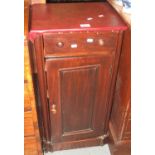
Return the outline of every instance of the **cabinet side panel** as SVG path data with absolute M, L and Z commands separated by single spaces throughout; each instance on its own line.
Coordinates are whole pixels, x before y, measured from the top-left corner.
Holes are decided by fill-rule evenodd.
M 125 135 L 125 133 L 127 130 L 129 137 L 124 138 L 127 140 L 130 140 L 130 117 L 130 109 L 131 83 L 131 59 L 131 32 L 130 27 L 125 33 L 124 39 L 123 42 L 122 51 L 120 59 L 118 72 L 117 77 L 116 85 L 114 94 L 112 111 L 111 116 L 110 122 L 111 126 L 111 130 L 114 137 L 116 143 L 123 142 L 123 135 Z

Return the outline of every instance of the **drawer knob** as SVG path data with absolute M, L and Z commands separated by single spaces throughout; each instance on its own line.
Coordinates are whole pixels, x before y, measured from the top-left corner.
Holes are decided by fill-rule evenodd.
M 60 48 L 64 46 L 64 43 L 62 42 L 57 42 L 56 46 L 57 44 L 57 47 L 61 47 Z

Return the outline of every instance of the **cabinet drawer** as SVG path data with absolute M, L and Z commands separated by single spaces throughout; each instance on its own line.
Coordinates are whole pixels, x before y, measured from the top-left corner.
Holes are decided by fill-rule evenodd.
M 92 54 L 99 53 L 101 54 L 106 53 L 106 51 L 111 52 L 116 48 L 117 38 L 117 31 L 106 31 L 104 32 L 86 32 L 58 33 L 47 33 L 43 34 L 44 46 L 44 51 L 45 57 L 52 56 L 63 56 L 67 54 L 67 56 L 78 55 L 82 55 L 94 53 Z

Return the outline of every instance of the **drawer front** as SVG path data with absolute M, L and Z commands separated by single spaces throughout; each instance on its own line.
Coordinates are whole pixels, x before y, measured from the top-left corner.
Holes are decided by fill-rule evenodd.
M 117 31 L 106 31 L 104 32 L 84 32 L 64 33 L 46 33 L 43 35 L 44 45 L 44 51 L 45 57 L 52 56 L 58 56 L 62 55 L 63 57 L 66 53 L 69 57 L 70 53 L 72 55 L 80 55 L 100 53 L 101 54 L 112 51 L 116 48 L 117 40 Z

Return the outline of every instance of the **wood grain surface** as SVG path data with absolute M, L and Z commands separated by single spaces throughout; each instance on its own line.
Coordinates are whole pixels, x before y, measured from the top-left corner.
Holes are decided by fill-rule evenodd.
M 42 137 L 46 151 L 50 151 L 88 146 L 102 145 L 104 139 L 107 135 L 110 113 L 118 66 L 122 42 L 123 32 L 127 27 L 123 21 L 108 3 L 89 3 L 63 4 L 46 4 L 48 5 L 39 4 L 33 5 L 31 9 L 31 21 L 29 39 L 33 48 L 30 52 L 32 56 L 32 60 L 34 65 L 38 82 L 37 86 L 41 104 L 40 106 L 40 110 L 42 117 L 43 133 Z M 87 40 L 87 36 L 93 37 L 94 41 L 92 45 L 85 41 Z M 77 48 L 72 48 L 71 44 L 77 44 Z M 83 28 L 83 23 L 86 24 L 87 28 Z M 96 11 L 93 7 L 99 8 Z M 88 20 L 93 17 L 93 21 Z M 80 25 L 82 21 L 82 26 Z

